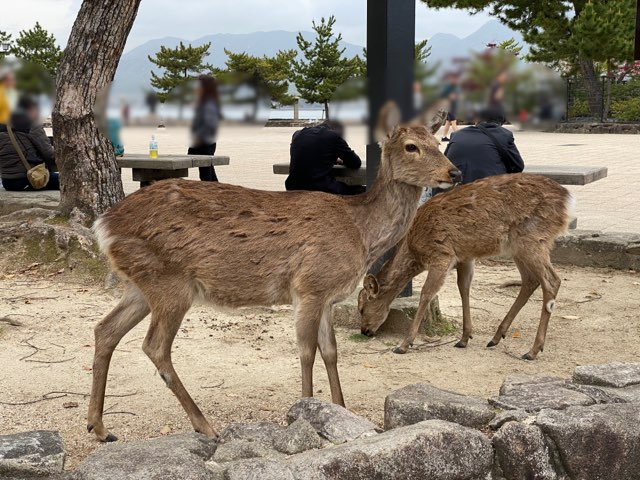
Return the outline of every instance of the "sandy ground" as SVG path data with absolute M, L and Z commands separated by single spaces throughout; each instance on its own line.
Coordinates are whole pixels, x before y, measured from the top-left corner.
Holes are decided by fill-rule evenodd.
M 638 338 L 640 334 L 640 273 L 560 267 L 563 282 L 556 311 L 551 322 L 545 350 L 534 363 L 518 359 L 532 344 L 542 300 L 538 291 L 516 320 L 506 340 L 494 350 L 484 348 L 517 292 L 516 288 L 498 288 L 506 280 L 517 278 L 517 272 L 511 264 L 480 264 L 472 293 L 475 336 L 466 350 L 454 349 L 449 343 L 435 347 L 424 344 L 403 357 L 389 352 L 398 339 L 387 335 L 362 342 L 352 337 L 354 330 L 338 329 L 339 365 L 347 407 L 381 425 L 384 397 L 392 390 L 414 382 L 427 382 L 444 389 L 487 397 L 495 395 L 506 374 L 547 372 L 568 377 L 577 364 L 639 360 Z M 38 429 L 54 429 L 62 432 L 69 454 L 67 465 L 70 469 L 100 445 L 85 429 L 93 350 L 93 326 L 117 303 L 118 289 L 107 291 L 100 286 L 73 283 L 62 274 L 44 278 L 36 269 L 30 272 L 0 274 L 0 316 L 21 321 L 22 326 L 12 326 L 0 321 L 0 434 Z M 196 305 L 189 311 L 175 342 L 173 358 L 178 372 L 191 394 L 218 431 L 231 422 L 270 421 L 283 422 L 286 411 L 299 395 L 300 373 L 290 307 L 219 312 L 207 306 Z M 190 423 L 174 396 L 169 392 L 140 348 L 148 323 L 146 319 L 123 339 L 113 358 L 107 391 L 105 423 L 122 441 L 159 436 L 168 432 L 191 432 Z M 452 274 L 439 296 L 443 313 L 460 322 L 460 303 Z M 318 397 L 329 399 L 328 382 L 319 356 L 315 369 L 315 390 Z M 425 276 L 414 279 L 414 288 L 419 288 Z M 438 343 L 448 342 L 452 337 L 440 339 Z

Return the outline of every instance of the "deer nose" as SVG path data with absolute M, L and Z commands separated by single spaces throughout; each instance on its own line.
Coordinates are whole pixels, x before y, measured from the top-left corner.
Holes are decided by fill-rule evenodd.
M 454 184 L 461 183 L 462 181 L 462 172 L 456 168 L 449 170 L 449 173 L 450 177 Z

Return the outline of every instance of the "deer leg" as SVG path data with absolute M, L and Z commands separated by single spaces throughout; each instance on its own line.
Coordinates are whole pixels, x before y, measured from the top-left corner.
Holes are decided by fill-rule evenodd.
M 122 338 L 149 313 L 149 306 L 139 289 L 131 283 L 126 283 L 123 296 L 118 304 L 94 329 L 95 339 L 95 349 L 92 373 L 93 374 L 91 394 L 87 419 L 87 428 L 89 432 L 93 431 L 99 440 L 110 442 L 118 439 L 105 428 L 102 420 L 104 405 L 104 399 L 108 372 L 111 358 L 114 350 Z
M 403 341 L 400 346 L 396 347 L 393 352 L 399 354 L 404 354 L 413 343 L 417 335 L 427 310 L 432 299 L 436 295 L 443 285 L 451 265 L 446 265 L 437 267 L 432 265 L 422 289 L 418 308 L 409 332 Z
M 152 318 L 150 326 L 143 343 L 143 350 L 156 367 L 160 376 L 177 398 L 188 416 L 196 432 L 205 434 L 209 437 L 215 437 L 216 433 L 186 390 L 173 366 L 171 356 L 171 347 L 185 314 L 191 306 L 191 299 L 186 297 L 180 298 L 178 293 L 174 292 L 169 300 L 157 298 L 151 304 Z
M 324 309 L 324 305 L 320 305 L 316 302 L 303 301 L 297 304 L 295 314 L 296 334 L 301 365 L 302 379 L 302 397 L 313 397 L 313 367 L 315 360 L 316 352 L 318 345 L 318 332 L 320 324 L 320 320 Z
M 472 259 L 471 261 L 458 263 L 456 267 L 457 271 L 457 283 L 462 302 L 463 314 L 463 331 L 462 338 L 454 346 L 458 348 L 464 348 L 468 345 L 468 340 L 472 338 L 472 329 L 470 309 L 470 287 L 472 282 L 474 271 L 474 262 Z
M 327 306 L 324 311 L 320 322 L 320 326 L 318 336 L 318 346 L 327 371 L 331 392 L 332 402 L 342 406 L 345 406 L 337 368 L 337 347 L 334 329 L 332 322 L 332 306 Z
M 514 261 L 521 275 L 522 282 L 519 293 L 510 309 L 500 324 L 493 338 L 486 346 L 491 347 L 498 345 L 501 339 L 505 338 L 506 334 L 509 329 L 511 324 L 517 315 L 530 298 L 533 293 L 539 286 L 539 281 L 532 272 L 530 266 L 526 265 L 524 261 L 514 256 Z
M 543 350 L 549 320 L 552 312 L 555 306 L 555 301 L 561 282 L 561 280 L 552 267 L 547 255 L 545 262 L 545 266 L 540 281 L 543 293 L 543 306 L 539 325 L 534 343 L 531 349 L 528 353 L 524 354 L 522 358 L 526 360 L 535 360 L 539 352 Z

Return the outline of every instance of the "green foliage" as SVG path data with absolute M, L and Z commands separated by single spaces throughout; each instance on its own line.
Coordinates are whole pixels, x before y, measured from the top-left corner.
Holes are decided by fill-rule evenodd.
M 340 48 L 341 34 L 334 35 L 333 28 L 335 21 L 335 16 L 330 16 L 327 21 L 323 16 L 320 23 L 313 22 L 313 28 L 316 33 L 316 37 L 313 43 L 305 39 L 300 32 L 297 37 L 297 43 L 304 59 L 300 61 L 293 59 L 291 77 L 301 97 L 309 103 L 324 103 L 327 119 L 329 115 L 329 101 L 333 98 L 338 87 L 357 75 L 362 66 L 358 60 L 343 58 L 345 48 Z
M 238 87 L 242 85 L 248 86 L 254 92 L 254 96 L 246 100 L 255 104 L 254 117 L 261 99 L 268 99 L 274 104 L 287 105 L 292 104 L 295 98 L 289 94 L 289 74 L 291 70 L 291 63 L 297 54 L 295 50 L 280 51 L 273 57 L 264 56 L 260 57 L 250 55 L 245 52 L 235 53 L 225 49 L 228 59 L 226 63 L 227 69 L 220 76 L 222 82 L 234 85 L 234 96 Z
M 612 96 L 615 100 L 619 101 L 637 97 L 640 98 L 640 78 L 634 78 L 626 83 L 614 84 L 612 86 Z
M 55 83 L 54 79 L 43 65 L 39 63 L 25 63 L 15 71 L 16 81 L 16 85 L 19 91 L 29 94 L 34 95 L 46 94 L 50 95 L 54 92 Z
M 37 64 L 42 66 L 51 76 L 55 76 L 63 54 L 59 46 L 57 46 L 55 37 L 42 27 L 37 21 L 33 29 L 20 31 L 18 36 L 12 49 L 12 53 L 19 59 L 27 63 Z
M 151 84 L 156 90 L 158 98 L 162 103 L 169 101 L 177 101 L 181 108 L 186 103 L 191 91 L 189 83 L 201 74 L 215 70 L 212 65 L 204 63 L 204 59 L 209 53 L 211 42 L 198 47 L 186 46 L 181 42 L 176 48 L 161 47 L 154 57 L 148 56 L 149 61 L 165 71 L 161 76 L 151 71 Z
M 497 48 L 509 52 L 515 56 L 519 56 L 524 46 L 520 45 L 513 37 L 497 44 Z
M 349 336 L 350 340 L 357 343 L 367 342 L 372 339 L 371 338 L 367 336 L 360 333 L 356 333 Z
M 611 103 L 611 113 L 613 118 L 617 120 L 627 121 L 631 121 L 635 122 L 640 121 L 640 97 L 630 97 L 623 100 L 617 100 Z
M 589 105 L 586 99 L 580 98 L 575 98 L 569 107 L 569 116 L 568 114 L 569 119 L 573 118 L 586 117 L 592 116 L 589 109 Z
M 12 41 L 12 35 L 4 31 L 0 31 L 0 60 L 4 59 L 10 52 L 11 51 Z M 2 48 L 2 45 L 9 45 L 9 51 L 5 52 Z

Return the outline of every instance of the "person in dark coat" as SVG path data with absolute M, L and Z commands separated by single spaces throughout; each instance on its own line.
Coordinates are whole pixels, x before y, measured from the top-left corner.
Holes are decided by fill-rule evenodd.
M 221 114 L 219 97 L 217 83 L 213 77 L 208 75 L 203 75 L 198 78 L 197 99 L 195 112 L 191 127 L 192 144 L 188 151 L 188 155 L 205 155 L 214 156 L 217 144 L 216 144 L 219 122 L 222 116 Z M 213 166 L 199 168 L 199 176 L 201 181 L 218 181 L 217 175 Z
M 451 162 L 462 172 L 464 184 L 489 176 L 508 173 L 504 162 L 493 140 L 474 125 L 460 130 L 453 135 L 444 153 Z M 494 136 L 503 147 L 522 161 L 522 158 L 516 146 L 512 132 L 502 126 L 504 118 L 499 108 L 488 108 L 481 111 L 476 124 L 482 126 Z
M 362 163 L 359 157 L 349 146 L 343 137 L 343 127 L 339 122 L 331 121 L 326 121 L 319 125 L 302 129 L 293 134 L 290 150 L 290 168 L 289 175 L 285 182 L 286 190 L 307 190 L 346 195 L 358 194 L 364 192 L 364 187 L 347 185 L 335 179 L 332 174 L 333 166 L 339 164 L 352 169 L 359 169 Z
M 17 107 L 12 113 L 10 118 L 11 126 L 17 141 L 27 161 L 33 166 L 44 163 L 50 171 L 50 177 L 45 189 L 50 190 L 59 190 L 59 177 L 55 167 L 54 150 L 41 124 L 38 123 L 39 113 L 37 102 L 28 97 L 21 97 L 18 102 Z M 3 187 L 7 190 L 16 191 L 33 190 L 27 178 L 27 171 L 10 139 L 6 124 L 0 124 L 0 177 Z

